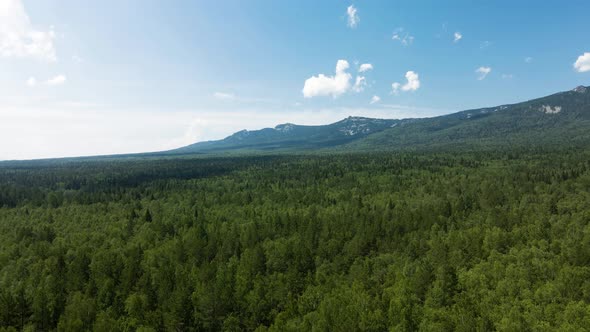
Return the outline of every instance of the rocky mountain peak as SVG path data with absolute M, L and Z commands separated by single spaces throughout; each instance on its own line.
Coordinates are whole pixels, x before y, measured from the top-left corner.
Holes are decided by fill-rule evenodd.
M 280 124 L 276 126 L 275 127 L 274 129 L 278 131 L 287 132 L 292 131 L 295 125 L 291 123 L 286 123 L 284 124 Z

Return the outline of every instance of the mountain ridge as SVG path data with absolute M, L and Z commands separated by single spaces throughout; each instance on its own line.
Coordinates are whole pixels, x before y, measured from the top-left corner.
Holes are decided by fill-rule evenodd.
M 206 153 L 280 151 L 353 150 L 382 150 L 411 149 L 459 145 L 464 147 L 551 144 L 551 139 L 560 140 L 569 139 L 578 144 L 590 142 L 590 87 L 581 85 L 573 89 L 518 103 L 473 109 L 427 118 L 379 119 L 356 116 L 351 116 L 331 124 L 310 126 L 290 123 L 279 124 L 272 128 L 265 128 L 258 130 L 241 130 L 221 140 L 200 142 L 166 152 L 171 153 Z
M 221 150 L 245 150 L 249 149 L 262 150 L 278 150 L 276 149 L 331 147 L 344 144 L 376 132 L 384 130 L 405 120 L 383 119 L 377 119 L 354 116 L 350 116 L 342 120 L 328 125 L 299 125 L 291 123 L 284 123 L 271 128 L 265 128 L 258 130 L 241 130 L 221 140 L 213 141 L 199 142 L 172 151 L 177 153 L 214 151 Z

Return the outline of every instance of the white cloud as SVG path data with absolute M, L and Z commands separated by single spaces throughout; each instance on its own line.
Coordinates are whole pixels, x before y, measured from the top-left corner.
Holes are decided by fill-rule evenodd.
M 408 71 L 406 74 L 406 78 L 408 82 L 402 88 L 403 91 L 415 91 L 420 88 L 420 83 L 418 74 L 413 71 Z
M 484 66 L 477 68 L 475 72 L 478 74 L 478 80 L 482 80 L 486 78 L 487 76 L 492 70 L 490 67 L 482 67 Z
M 366 78 L 363 76 L 357 76 L 356 79 L 355 83 L 352 88 L 353 91 L 359 93 L 357 92 L 362 92 L 367 85 Z
M 526 62 L 524 63 L 530 63 L 534 60 L 533 59 L 532 57 L 525 57 L 524 61 Z
M 579 72 L 586 72 L 590 71 L 590 52 L 585 52 L 584 54 L 579 56 L 574 65 L 575 70 Z
M 26 84 L 30 87 L 35 87 L 37 85 L 37 81 L 35 77 L 30 77 L 26 82 Z
M 357 8 L 356 8 L 352 5 L 350 5 L 347 9 L 348 22 L 348 26 L 352 28 L 356 28 L 356 27 L 360 21 L 360 19 L 357 13 Z
M 412 44 L 414 40 L 414 36 L 412 36 L 407 32 L 405 32 L 404 28 L 399 28 L 394 31 L 392 38 L 392 40 L 399 41 L 402 45 L 407 46 Z
M 356 78 L 355 83 L 352 88 L 353 91 L 359 93 L 357 92 L 362 92 L 367 85 L 366 77 L 364 76 L 358 75 Z M 358 70 L 359 73 L 362 73 L 367 72 L 373 69 L 373 68 L 372 64 L 366 63 L 365 64 L 361 64 Z
M 480 49 L 484 49 L 487 48 L 492 45 L 492 42 L 488 41 L 484 41 L 480 43 Z
M 379 96 L 375 95 L 371 98 L 370 103 L 370 104 L 374 104 L 380 102 L 381 100 L 381 98 Z
M 336 71 L 335 76 L 330 77 L 320 73 L 318 76 L 313 76 L 306 80 L 302 91 L 305 98 L 309 98 L 319 96 L 327 96 L 331 95 L 335 98 L 347 92 L 350 88 L 350 82 L 352 78 L 351 74 L 347 73 L 346 71 L 349 67 L 349 63 L 345 60 L 338 60 L 336 67 Z
M 219 92 L 215 92 L 213 95 L 214 98 L 222 100 L 233 100 L 235 99 L 235 95 L 230 93 Z
M 408 71 L 405 76 L 407 81 L 407 83 L 403 85 L 400 85 L 402 84 L 396 82 L 392 84 L 392 91 L 393 95 L 398 93 L 400 89 L 405 92 L 418 90 L 420 87 L 420 83 L 419 76 L 416 72 L 412 71 Z
M 28 57 L 40 59 L 48 61 L 56 61 L 56 55 L 53 42 L 55 38 L 55 34 L 52 27 L 45 31 L 35 29 L 32 25 L 21 0 L 0 0 L 0 56 L 5 57 Z
M 373 68 L 372 64 L 361 64 L 359 68 L 359 72 L 365 72 L 373 69 Z
M 67 80 L 66 76 L 62 75 L 59 75 L 46 81 L 46 84 L 51 86 L 55 86 L 65 84 L 65 83 Z
M 454 35 L 454 43 L 456 43 L 460 41 L 463 37 L 461 33 L 459 32 L 455 32 Z
M 502 79 L 512 79 L 513 77 L 513 75 L 511 74 L 502 74 Z

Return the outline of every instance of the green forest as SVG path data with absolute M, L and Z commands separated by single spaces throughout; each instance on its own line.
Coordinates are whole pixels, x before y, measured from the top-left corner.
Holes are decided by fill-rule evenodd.
M 449 151 L 207 157 L 200 156 L 81 159 L 0 163 L 0 331 L 583 331 L 590 328 L 590 151 L 586 149 L 468 152 Z

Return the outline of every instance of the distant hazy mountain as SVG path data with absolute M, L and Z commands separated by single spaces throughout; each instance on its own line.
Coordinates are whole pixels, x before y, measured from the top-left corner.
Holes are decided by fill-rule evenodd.
M 590 144 L 590 88 L 582 86 L 572 90 L 516 104 L 470 110 L 432 118 L 391 120 L 351 117 L 332 124 L 320 126 L 304 126 L 286 123 L 275 127 L 252 131 L 242 130 L 222 140 L 196 143 L 170 152 L 177 153 L 200 153 L 242 151 L 310 151 L 329 148 L 339 150 L 389 150 L 430 148 L 456 146 L 471 148 L 486 146 L 553 146 L 564 145 L 577 146 Z
M 317 126 L 305 126 L 288 123 L 278 125 L 274 128 L 268 128 L 252 131 L 242 130 L 222 140 L 196 143 L 173 151 L 178 153 L 197 152 L 207 152 L 245 150 L 302 150 L 323 148 L 343 145 L 375 133 L 394 127 L 407 120 L 388 120 L 357 117 L 349 117 L 333 124 Z

